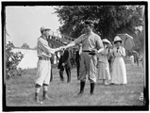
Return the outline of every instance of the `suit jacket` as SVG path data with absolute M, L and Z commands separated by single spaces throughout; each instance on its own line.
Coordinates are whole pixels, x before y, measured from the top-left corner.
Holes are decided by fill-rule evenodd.
M 66 69 L 71 68 L 71 62 L 70 61 L 71 57 L 69 49 L 66 49 L 63 54 L 60 58 L 59 60 L 58 69 L 60 69 L 62 65 L 63 62 L 65 64 L 65 68 L 68 68 Z
M 80 61 L 80 57 L 79 50 L 77 50 L 76 53 L 76 62 L 79 63 Z

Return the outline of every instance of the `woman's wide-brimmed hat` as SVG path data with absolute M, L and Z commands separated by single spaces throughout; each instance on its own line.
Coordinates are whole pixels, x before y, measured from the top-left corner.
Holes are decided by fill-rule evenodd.
M 107 43 L 107 44 L 111 45 L 111 42 L 107 39 L 103 39 L 102 41 L 103 43 Z
M 122 41 L 120 37 L 118 36 L 117 35 L 114 39 L 114 43 L 119 42 L 123 43 L 122 42 Z

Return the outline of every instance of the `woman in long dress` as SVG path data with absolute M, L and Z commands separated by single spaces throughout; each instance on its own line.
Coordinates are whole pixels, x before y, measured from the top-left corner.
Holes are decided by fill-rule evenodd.
M 125 63 L 123 58 L 126 54 L 125 52 L 125 48 L 121 46 L 122 41 L 120 37 L 118 36 L 117 35 L 114 39 L 115 48 L 114 46 L 112 53 L 113 51 L 114 59 L 113 65 L 112 68 L 113 66 L 112 73 L 112 78 L 111 83 L 114 84 L 126 84 L 127 82 L 126 68 Z
M 109 53 L 108 54 L 109 50 L 108 46 L 112 44 L 106 39 L 101 40 L 103 41 L 104 46 L 104 50 L 100 53 L 98 55 L 98 61 L 99 59 L 98 64 L 98 78 L 99 80 L 103 80 L 103 84 L 105 85 L 109 85 L 110 79 L 111 79 L 110 74 L 109 66 L 108 59 L 107 57 Z

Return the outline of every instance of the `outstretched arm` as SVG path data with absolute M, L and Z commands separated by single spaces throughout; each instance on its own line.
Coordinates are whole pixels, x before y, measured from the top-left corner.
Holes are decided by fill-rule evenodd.
M 65 49 L 76 45 L 74 41 L 70 43 L 64 47 Z
M 65 49 L 76 45 L 77 44 L 81 43 L 83 39 L 81 38 L 84 38 L 84 34 L 82 35 L 73 41 L 68 44 L 68 45 L 64 47 Z
M 56 52 L 62 49 L 63 47 L 56 48 L 54 49 L 49 47 L 48 43 L 46 43 L 48 42 L 41 39 L 38 41 L 39 45 L 40 46 L 41 46 L 43 50 L 47 52 L 48 53 L 54 54 Z

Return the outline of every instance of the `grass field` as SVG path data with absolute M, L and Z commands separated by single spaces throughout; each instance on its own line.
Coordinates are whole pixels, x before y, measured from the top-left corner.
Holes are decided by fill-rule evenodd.
M 64 83 L 61 82 L 59 77 L 58 70 L 57 68 L 53 69 L 53 73 L 54 79 L 53 77 L 53 82 L 50 82 L 48 95 L 52 97 L 54 99 L 51 101 L 46 101 L 41 105 L 35 103 L 34 100 L 34 94 L 35 90 L 34 83 L 34 79 L 36 75 L 36 69 L 32 69 L 24 71 L 23 75 L 19 77 L 16 77 L 12 79 L 6 81 L 6 105 L 9 106 L 142 106 L 143 104 L 139 99 L 140 94 L 143 90 L 143 71 L 141 67 L 137 66 L 131 66 L 130 64 L 126 64 L 127 71 L 127 75 L 128 83 L 125 85 L 114 85 L 106 86 L 102 85 L 101 81 L 97 81 L 96 87 L 95 89 L 95 93 L 92 97 L 90 94 L 90 85 L 88 80 L 87 80 L 85 88 L 85 95 L 79 98 L 75 98 L 74 96 L 79 92 L 79 82 L 76 77 L 76 70 L 74 67 L 72 70 L 72 78 L 71 83 L 66 83 L 66 73 L 64 73 L 65 81 Z M 40 96 L 42 97 L 42 89 L 41 92 Z

